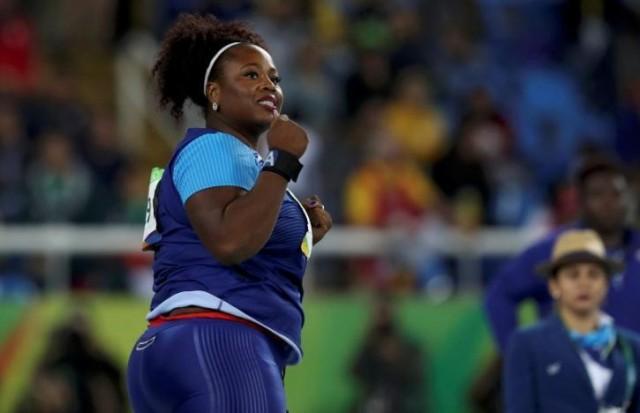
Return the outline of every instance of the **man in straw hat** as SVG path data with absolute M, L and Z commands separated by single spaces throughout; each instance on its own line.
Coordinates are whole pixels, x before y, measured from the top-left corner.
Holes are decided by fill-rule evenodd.
M 555 304 L 555 311 L 550 317 L 529 328 L 516 332 L 509 342 L 504 368 L 504 396 L 506 413 L 607 413 L 640 412 L 638 376 L 640 356 L 640 341 L 635 334 L 615 327 L 612 318 L 601 310 L 612 276 L 623 268 L 621 263 L 607 257 L 605 246 L 594 230 L 569 230 L 560 235 L 554 245 L 551 259 L 538 266 L 537 271 L 545 280 Z
M 604 309 L 616 319 L 616 323 L 640 334 L 640 232 L 627 225 L 631 202 L 630 189 L 625 175 L 618 165 L 607 159 L 598 158 L 585 161 L 574 175 L 581 209 L 579 222 L 554 232 L 542 240 L 534 244 L 512 260 L 492 280 L 485 297 L 485 307 L 491 329 L 499 348 L 503 352 L 510 336 L 517 327 L 517 312 L 519 304 L 527 300 L 533 300 L 537 306 L 538 314 L 543 317 L 551 311 L 552 299 L 544 282 L 536 274 L 536 264 L 549 258 L 556 240 L 565 230 L 578 228 L 595 230 L 604 242 L 608 256 L 613 257 L 625 263 L 625 271 L 613 274 L 609 292 L 609 298 L 604 305 Z

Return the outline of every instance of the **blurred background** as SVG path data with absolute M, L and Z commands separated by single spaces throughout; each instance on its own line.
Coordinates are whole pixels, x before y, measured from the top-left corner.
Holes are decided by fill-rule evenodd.
M 150 168 L 164 165 L 185 128 L 204 124 L 194 109 L 180 125 L 158 109 L 149 72 L 163 34 L 181 12 L 204 11 L 225 19 L 245 19 L 265 38 L 283 79 L 285 113 L 305 126 L 312 139 L 300 180 L 292 188 L 300 197 L 318 193 L 335 219 L 335 228 L 315 250 L 306 281 L 305 360 L 287 371 L 288 400 L 291 412 L 421 412 L 458 413 L 499 411 L 480 400 L 482 377 L 495 350 L 482 310 L 483 289 L 505 261 L 550 229 L 575 220 L 579 205 L 570 177 L 579 159 L 601 153 L 619 159 L 628 169 L 636 190 L 640 185 L 640 3 L 629 0 L 0 0 L 0 412 L 126 412 L 123 371 L 133 342 L 144 328 L 152 282 L 151 255 L 140 250 Z M 393 410 L 383 407 L 387 397 L 402 399 L 405 407 Z M 384 382 L 385 394 L 374 393 L 378 383 Z

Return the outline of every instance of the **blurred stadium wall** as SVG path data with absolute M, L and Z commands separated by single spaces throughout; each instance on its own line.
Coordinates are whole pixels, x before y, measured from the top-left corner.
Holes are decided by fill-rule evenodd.
M 48 296 L 29 306 L 22 302 L 0 302 L 0 413 L 11 413 L 19 398 L 30 390 L 29 381 L 37 360 L 41 356 L 51 328 L 80 306 L 88 313 L 95 334 L 99 341 L 124 369 L 132 344 L 144 326 L 143 318 L 148 306 L 145 301 L 128 297 L 87 295 L 73 298 L 65 296 Z M 288 369 L 286 379 L 289 405 L 292 412 L 322 413 L 347 411 L 354 398 L 354 384 L 349 377 L 349 371 L 368 324 L 370 300 L 363 296 L 310 297 L 305 304 L 308 316 L 303 339 L 306 354 L 303 364 Z M 444 304 L 435 305 L 419 299 L 407 299 L 399 303 L 399 316 L 403 330 L 426 350 L 425 368 L 427 372 L 425 393 L 430 394 L 431 412 L 468 413 L 466 394 L 472 377 L 488 353 L 490 344 L 478 302 L 473 298 L 460 298 Z

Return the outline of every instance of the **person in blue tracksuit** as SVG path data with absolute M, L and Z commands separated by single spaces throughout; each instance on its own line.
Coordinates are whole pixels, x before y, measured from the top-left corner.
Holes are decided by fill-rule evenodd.
M 585 162 L 575 175 L 581 209 L 581 218 L 579 222 L 559 229 L 528 248 L 504 266 L 500 273 L 493 277 L 485 295 L 485 309 L 494 338 L 501 353 L 505 350 L 509 338 L 517 326 L 517 310 L 519 305 L 526 300 L 534 300 L 540 317 L 548 315 L 551 309 L 552 300 L 545 284 L 535 273 L 536 263 L 549 259 L 554 244 L 558 237 L 568 230 L 578 228 L 589 228 L 595 230 L 605 242 L 608 256 L 625 262 L 625 270 L 613 275 L 608 297 L 603 308 L 616 319 L 617 324 L 640 334 L 640 275 L 640 232 L 628 226 L 627 221 L 631 202 L 630 189 L 624 173 L 616 164 L 608 160 L 598 159 Z
M 287 188 L 288 182 L 296 179 L 302 167 L 299 161 L 309 143 L 305 130 L 280 113 L 283 99 L 278 72 L 260 36 L 238 22 L 222 22 L 212 16 L 182 15 L 165 36 L 153 72 L 159 91 L 160 103 L 179 119 L 187 98 L 202 109 L 206 127 L 188 129 L 164 170 L 153 169 L 144 236 L 145 248 L 154 251 L 154 293 L 147 319 L 150 325 L 133 346 L 127 372 L 129 397 L 135 413 L 189 412 L 280 413 L 287 411 L 283 380 L 285 366 L 299 362 L 302 356 L 301 331 L 304 320 L 302 278 L 314 244 L 321 240 L 333 224 L 317 195 L 300 202 Z M 270 152 L 264 160 L 256 150 L 258 138 L 265 131 Z
M 546 278 L 549 290 L 555 302 L 555 312 L 546 319 L 528 328 L 517 331 L 509 342 L 504 365 L 504 396 L 506 413 L 607 413 L 640 412 L 638 374 L 640 367 L 640 338 L 634 333 L 616 326 L 615 320 L 601 310 L 611 278 L 622 264 L 606 257 L 605 247 L 597 233 L 591 230 L 569 230 L 561 235 L 555 243 L 551 260 L 539 267 L 540 273 Z

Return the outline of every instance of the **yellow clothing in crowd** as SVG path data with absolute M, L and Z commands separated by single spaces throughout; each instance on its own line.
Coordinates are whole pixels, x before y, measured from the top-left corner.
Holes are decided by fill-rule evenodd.
M 444 152 L 446 145 L 446 123 L 442 115 L 434 108 L 427 106 L 419 106 L 408 102 L 396 101 L 388 105 L 385 116 L 385 124 L 404 152 L 408 153 L 421 163 L 435 160 Z
M 412 162 L 400 161 L 396 162 L 375 160 L 366 163 L 349 177 L 346 184 L 345 200 L 345 213 L 349 224 L 372 226 L 384 226 L 392 223 L 398 218 L 416 218 L 420 216 L 430 207 L 434 206 L 438 198 L 438 192 L 435 186 L 419 168 Z

